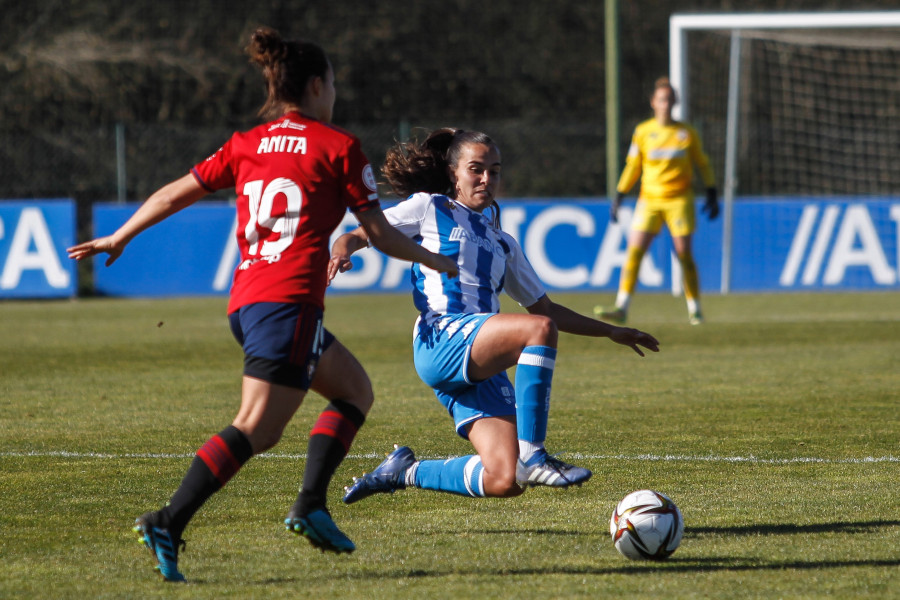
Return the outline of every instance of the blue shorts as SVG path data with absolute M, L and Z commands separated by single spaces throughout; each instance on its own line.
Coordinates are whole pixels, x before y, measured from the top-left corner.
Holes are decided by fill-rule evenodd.
M 422 380 L 433 388 L 438 399 L 447 409 L 455 423 L 457 434 L 468 440 L 467 428 L 470 424 L 481 418 L 516 415 L 515 390 L 504 371 L 482 382 L 472 382 L 466 374 L 472 345 L 481 327 L 494 313 L 452 314 L 441 317 L 429 325 L 420 319 L 414 340 L 414 360 L 417 372 Z
M 475 314 L 450 314 L 440 317 L 428 325 L 423 318 L 417 322 L 413 344 L 415 368 L 421 379 L 432 388 L 443 391 L 448 391 L 473 385 L 467 376 L 468 361 L 472 345 L 483 323 L 496 313 L 479 313 Z
M 468 426 L 478 420 L 487 417 L 513 416 L 516 414 L 515 391 L 505 371 L 486 380 L 448 393 L 435 389 L 435 394 L 440 402 L 445 406 L 455 423 L 456 432 L 464 439 L 468 439 Z
M 320 356 L 334 340 L 334 336 L 323 327 L 323 310 L 317 306 L 308 304 L 270 303 L 264 302 L 245 305 L 229 315 L 229 319 L 233 335 L 242 346 L 244 353 L 244 375 L 305 391 L 309 389 Z

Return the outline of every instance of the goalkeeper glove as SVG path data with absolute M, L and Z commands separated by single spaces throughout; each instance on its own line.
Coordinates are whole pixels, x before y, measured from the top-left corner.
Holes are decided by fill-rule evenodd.
M 624 194 L 617 192 L 614 199 L 610 203 L 609 213 L 610 221 L 613 223 L 618 223 L 617 216 L 618 211 L 622 203 Z
M 704 205 L 701 210 L 701 212 L 705 213 L 709 220 L 715 220 L 719 214 L 720 211 L 719 204 L 717 197 L 717 190 L 714 186 L 706 189 L 706 200 Z

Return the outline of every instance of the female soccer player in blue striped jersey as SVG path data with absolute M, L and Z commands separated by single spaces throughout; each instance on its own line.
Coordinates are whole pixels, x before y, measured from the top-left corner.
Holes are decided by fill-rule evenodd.
M 551 384 L 556 359 L 558 331 L 612 339 L 644 356 L 641 347 L 658 352 L 658 340 L 646 333 L 597 321 L 551 301 L 516 240 L 499 228 L 499 206 L 495 199 L 500 180 L 501 163 L 499 147 L 484 133 L 439 128 L 420 144 L 410 141 L 390 149 L 383 172 L 396 193 L 407 200 L 384 212 L 390 224 L 429 250 L 456 259 L 460 276 L 454 280 L 418 263 L 413 265 L 414 303 L 421 313 L 414 326 L 414 362 L 420 378 L 430 386 L 455 421 L 457 433 L 471 442 L 477 454 L 446 460 L 417 460 L 409 447 L 397 447 L 375 470 L 355 480 L 347 489 L 343 502 L 352 503 L 373 494 L 414 487 L 477 497 L 510 497 L 520 495 L 529 484 L 562 487 L 585 482 L 592 472 L 552 457 L 544 447 L 548 421 Z M 352 267 L 350 255 L 368 245 L 366 230 L 359 228 L 335 240 L 329 265 L 329 278 Z M 499 314 L 501 289 L 526 308 L 529 314 Z M 508 380 L 506 369 L 516 366 L 515 385 Z

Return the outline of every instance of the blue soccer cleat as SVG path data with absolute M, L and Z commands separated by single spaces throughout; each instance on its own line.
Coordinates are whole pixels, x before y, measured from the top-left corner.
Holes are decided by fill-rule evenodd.
M 185 547 L 185 540 L 174 538 L 168 529 L 159 526 L 158 519 L 158 513 L 150 512 L 136 519 L 133 531 L 139 534 L 139 541 L 148 547 L 157 563 L 155 568 L 167 582 L 185 582 L 186 580 L 183 574 L 178 571 L 178 546 Z
M 293 533 L 306 537 L 311 544 L 323 552 L 328 551 L 338 553 L 352 553 L 356 548 L 354 543 L 342 532 L 338 529 L 326 508 L 321 508 L 311 512 L 304 516 L 297 516 L 291 513 L 285 520 L 286 529 Z
M 361 478 L 355 478 L 352 484 L 345 488 L 344 503 L 351 504 L 377 493 L 393 493 L 396 489 L 406 489 L 404 478 L 406 470 L 413 465 L 416 461 L 413 451 L 408 447 L 395 445 L 395 448 L 379 466 L 370 473 L 363 474 Z
M 580 485 L 586 481 L 592 476 L 592 472 L 585 468 L 579 467 L 566 463 L 551 455 L 542 449 L 534 454 L 527 462 L 518 461 L 516 477 L 518 483 L 522 486 L 534 486 L 541 485 L 553 487 L 567 487 L 571 485 Z

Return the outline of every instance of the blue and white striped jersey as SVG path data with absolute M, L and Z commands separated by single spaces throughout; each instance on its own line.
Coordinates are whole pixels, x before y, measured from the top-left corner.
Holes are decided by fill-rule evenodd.
M 404 234 L 420 243 L 423 247 L 455 259 L 459 266 L 459 278 L 451 278 L 419 264 L 413 264 L 412 271 L 414 304 L 427 323 L 444 314 L 499 313 L 499 291 L 504 290 L 522 306 L 530 306 L 546 293 L 543 285 L 518 244 L 512 236 L 492 226 L 489 218 L 468 208 L 444 195 L 418 193 L 384 212 L 388 222 Z

